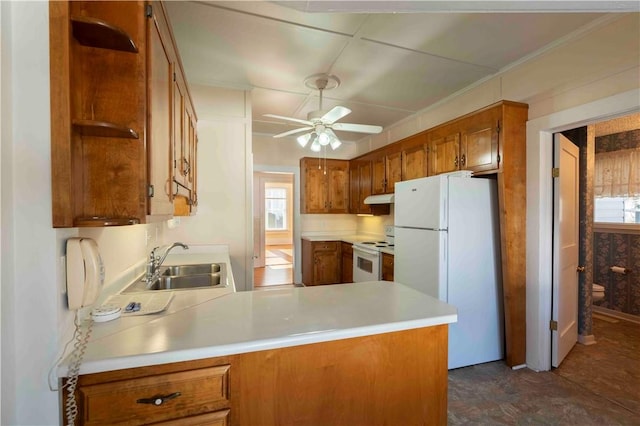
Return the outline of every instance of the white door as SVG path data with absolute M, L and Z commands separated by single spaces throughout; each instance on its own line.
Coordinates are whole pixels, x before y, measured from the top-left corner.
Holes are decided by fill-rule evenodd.
M 265 237 L 264 214 L 265 205 L 264 200 L 264 192 L 265 182 L 259 173 L 254 172 L 253 179 L 253 231 L 254 245 L 253 250 L 254 268 L 263 267 L 265 266 Z
M 579 228 L 579 148 L 561 134 L 554 134 L 554 167 L 559 168 L 559 176 L 554 179 L 554 239 L 552 307 L 552 321 L 556 322 L 556 330 L 552 330 L 552 367 L 558 367 L 577 341 L 578 325 L 578 284 Z

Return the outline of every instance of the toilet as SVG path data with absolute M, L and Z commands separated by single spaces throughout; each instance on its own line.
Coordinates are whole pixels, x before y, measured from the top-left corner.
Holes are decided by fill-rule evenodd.
M 592 289 L 592 302 L 595 303 L 603 300 L 604 298 L 604 293 L 605 289 L 604 286 L 597 284 L 594 283 Z

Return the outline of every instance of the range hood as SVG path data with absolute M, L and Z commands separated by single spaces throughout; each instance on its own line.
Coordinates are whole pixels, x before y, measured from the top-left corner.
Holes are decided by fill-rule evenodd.
M 394 194 L 381 194 L 379 195 L 372 195 L 365 198 L 364 203 L 369 205 L 374 204 L 389 204 L 394 203 Z

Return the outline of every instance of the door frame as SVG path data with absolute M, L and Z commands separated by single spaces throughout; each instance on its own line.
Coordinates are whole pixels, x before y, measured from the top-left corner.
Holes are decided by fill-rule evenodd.
M 254 172 L 288 173 L 293 175 L 293 235 L 293 277 L 294 283 L 302 283 L 301 266 L 301 227 L 300 204 L 300 170 L 299 166 L 281 166 L 259 165 L 255 164 L 253 168 Z
M 640 89 L 634 89 L 534 119 L 527 122 L 527 185 L 527 201 L 526 205 L 527 221 L 526 298 L 527 302 L 526 323 L 526 365 L 536 371 L 546 371 L 551 369 L 551 344 L 549 322 L 551 318 L 552 279 L 553 215 L 553 199 L 551 170 L 553 166 L 553 133 L 564 131 L 620 116 L 640 111 L 638 100 L 640 96 Z

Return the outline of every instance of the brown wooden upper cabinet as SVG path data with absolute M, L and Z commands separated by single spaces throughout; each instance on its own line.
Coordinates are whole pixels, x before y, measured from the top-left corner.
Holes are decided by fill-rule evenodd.
M 435 175 L 460 170 L 460 137 L 459 133 L 444 134 L 437 132 L 429 134 L 429 144 L 430 164 L 429 168 L 432 175 Z
M 350 164 L 350 213 L 363 214 L 371 214 L 372 212 L 371 206 L 364 203 L 364 201 L 372 192 L 371 190 L 372 176 L 371 172 L 372 168 L 372 162 L 367 160 L 368 161 L 360 161 Z
M 305 157 L 300 159 L 301 181 L 301 214 L 325 213 L 349 213 L 349 162 L 345 160 L 334 160 Z
M 372 194 L 376 195 L 378 194 L 393 193 L 394 191 L 395 183 L 401 181 L 402 165 L 402 153 L 398 151 L 392 150 L 394 151 L 384 152 L 377 156 L 372 161 Z
M 428 151 L 426 134 L 422 133 L 410 138 L 403 144 L 405 147 L 402 152 L 402 169 L 401 180 L 404 181 L 428 176 Z
M 101 226 L 134 224 L 167 219 L 174 213 L 175 179 L 176 174 L 174 145 L 176 137 L 176 95 L 173 82 L 185 77 L 164 7 L 161 2 L 132 1 L 128 2 L 62 1 L 50 3 L 50 48 L 52 160 L 52 221 L 54 227 Z M 185 105 L 191 103 L 185 82 L 182 89 Z

